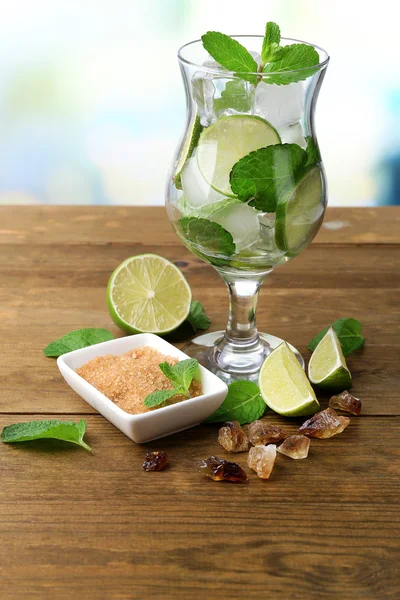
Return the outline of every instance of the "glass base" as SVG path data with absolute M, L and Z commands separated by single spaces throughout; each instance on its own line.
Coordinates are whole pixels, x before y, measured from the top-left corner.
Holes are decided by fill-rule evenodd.
M 251 351 L 239 352 L 220 352 L 221 342 L 225 333 L 224 331 L 218 331 L 205 334 L 197 337 L 183 347 L 182 351 L 189 355 L 190 357 L 195 358 L 205 367 L 214 373 L 222 380 L 228 384 L 238 380 L 248 380 L 257 382 L 259 371 L 266 357 L 280 344 L 285 340 L 266 333 L 259 333 L 259 342 L 253 347 Z M 297 349 L 290 344 L 288 344 L 291 349 L 295 354 L 302 368 L 304 369 L 304 359 Z

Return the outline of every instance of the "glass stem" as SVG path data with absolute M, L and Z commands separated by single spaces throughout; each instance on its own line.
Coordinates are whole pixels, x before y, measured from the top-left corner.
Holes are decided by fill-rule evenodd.
M 256 312 L 259 290 L 263 280 L 227 280 L 224 278 L 229 291 L 229 317 L 225 336 L 231 341 L 238 344 L 250 344 L 257 340 L 258 334 L 256 323 Z
M 266 274 L 256 276 L 251 279 L 239 277 L 219 271 L 229 290 L 229 317 L 226 331 L 223 337 L 214 348 L 213 360 L 220 370 L 232 372 L 244 376 L 258 372 L 270 349 L 268 344 L 259 337 L 256 325 L 256 309 L 259 290 Z

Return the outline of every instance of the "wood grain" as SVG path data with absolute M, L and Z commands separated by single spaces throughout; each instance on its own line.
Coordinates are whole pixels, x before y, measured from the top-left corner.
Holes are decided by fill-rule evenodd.
M 77 595 L 91 599 L 257 599 L 271 595 L 280 600 L 385 599 L 400 597 L 399 544 L 400 407 L 399 366 L 400 208 L 359 209 L 329 209 L 322 230 L 308 250 L 267 278 L 259 301 L 258 326 L 292 342 L 308 357 L 307 342 L 315 333 L 341 316 L 356 316 L 363 324 L 367 346 L 347 360 L 354 377 L 354 393 L 363 399 L 363 416 L 351 418 L 349 429 L 331 440 L 313 441 L 307 461 L 294 461 L 279 455 L 271 479 L 265 483 L 249 472 L 249 485 L 215 484 L 194 471 L 194 461 L 212 454 L 230 458 L 217 444 L 217 427 L 199 427 L 144 446 L 136 446 L 65 386 L 54 361 L 41 354 L 45 344 L 74 328 L 93 326 L 110 328 L 116 335 L 122 335 L 108 317 L 104 291 L 111 271 L 127 256 L 146 251 L 158 253 L 176 262 L 188 278 L 195 297 L 203 302 L 212 320 L 212 329 L 224 328 L 227 312 L 226 291 L 217 273 L 180 246 L 162 209 L 111 207 L 0 207 L 0 382 L 0 425 L 59 415 L 75 419 L 84 416 L 88 424 L 87 440 L 94 448 L 93 456 L 81 449 L 50 441 L 19 445 L 0 445 L 0 550 L 1 600 L 67 598 Z M 148 449 L 165 449 L 170 455 L 170 466 L 165 472 L 145 474 L 140 465 Z M 270 414 L 267 418 L 295 432 L 299 423 Z M 234 456 L 246 469 L 246 454 Z M 328 399 L 321 395 L 323 407 Z

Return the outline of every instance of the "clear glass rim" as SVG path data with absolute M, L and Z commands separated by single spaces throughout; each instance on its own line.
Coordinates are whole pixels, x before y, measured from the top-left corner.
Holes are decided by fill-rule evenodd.
M 314 68 L 320 70 L 326 66 L 329 63 L 330 57 L 324 49 L 318 45 L 293 38 L 288 38 L 282 37 L 281 40 L 288 42 L 304 44 L 312 47 L 319 51 L 323 55 L 324 59 L 317 64 L 307 67 L 303 67 L 299 69 L 294 69 L 289 71 L 269 72 L 264 74 L 264 77 L 268 77 L 272 75 L 288 75 L 293 73 L 297 73 Z M 202 39 L 197 39 L 187 43 L 180 47 L 177 54 L 179 61 L 185 64 L 196 68 L 206 73 L 221 75 L 221 71 L 217 69 L 209 68 L 197 63 L 191 61 L 184 57 L 183 53 L 185 49 L 196 44 L 202 43 Z M 235 39 L 242 38 L 253 38 L 263 40 L 264 36 L 263 35 L 239 34 L 229 36 Z M 235 77 L 237 72 L 227 71 L 230 76 Z M 257 72 L 247 74 L 255 75 L 259 76 L 261 72 L 255 71 Z

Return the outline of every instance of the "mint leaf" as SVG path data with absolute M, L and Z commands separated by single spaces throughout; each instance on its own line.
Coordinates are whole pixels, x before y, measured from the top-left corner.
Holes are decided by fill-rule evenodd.
M 202 218 L 188 217 L 184 217 L 179 220 L 180 227 L 183 235 L 187 238 L 194 244 L 199 246 L 199 250 L 205 249 L 213 253 L 217 253 L 226 256 L 230 256 L 235 253 L 236 248 L 231 234 L 218 224 Z
M 159 405 L 163 403 L 170 398 L 175 395 L 184 393 L 184 390 L 175 389 L 170 390 L 166 390 L 156 391 L 151 393 L 144 399 L 144 403 L 146 407 L 151 408 Z
M 115 338 L 112 333 L 106 329 L 96 328 L 87 328 L 85 329 L 75 330 L 52 342 L 44 349 L 44 354 L 48 357 L 57 357 L 65 353 L 82 348 L 113 339 Z
M 267 22 L 266 27 L 265 34 L 262 47 L 261 55 L 262 63 L 263 65 L 272 59 L 275 54 L 279 48 L 280 41 L 281 35 L 279 26 L 273 22 Z
M 258 69 L 258 65 L 250 53 L 239 42 L 224 34 L 213 31 L 209 31 L 201 37 L 205 49 L 218 63 L 226 69 L 233 72 L 240 77 L 254 84 L 256 83 L 257 79 L 256 73 Z
M 171 366 L 168 362 L 161 363 L 159 366 L 164 375 L 173 383 L 175 387 L 183 390 L 188 395 L 190 386 L 198 368 L 199 364 L 196 359 L 185 359 Z
M 29 441 L 41 439 L 55 439 L 73 443 L 79 445 L 87 450 L 92 451 L 92 449 L 82 440 L 86 430 L 86 422 L 82 419 L 76 424 L 71 421 L 64 422 L 57 420 L 47 420 L 33 421 L 25 423 L 20 423 L 6 426 L 1 433 L 0 438 L 3 443 L 11 443 Z
M 319 61 L 319 56 L 316 50 L 312 46 L 305 44 L 293 44 L 280 48 L 272 58 L 273 60 L 265 65 L 263 69 L 263 74 L 273 73 L 271 76 L 263 79 L 265 83 L 281 85 L 285 85 L 303 80 L 316 72 Z
M 208 329 L 211 323 L 210 320 L 206 314 L 202 305 L 199 301 L 192 301 L 189 314 L 187 318 L 194 331 Z
M 220 408 L 204 421 L 205 423 L 220 422 L 236 420 L 241 424 L 249 423 L 261 417 L 264 413 L 266 409 L 266 405 L 260 394 L 260 390 L 255 383 L 248 381 L 238 381 L 231 383 L 228 387 L 228 393 Z
M 366 339 L 361 335 L 362 326 L 358 320 L 351 318 L 343 318 L 336 321 L 332 326 L 338 337 L 341 344 L 344 356 L 347 356 L 364 345 Z M 318 344 L 327 332 L 330 327 L 326 327 L 310 341 L 307 347 L 312 351 L 314 351 Z
M 252 105 L 252 97 L 247 88 L 248 83 L 238 80 L 229 80 L 225 85 L 224 91 L 222 90 L 220 98 L 214 99 L 214 112 L 221 112 L 229 108 L 237 111 L 238 112 L 246 112 L 250 110 Z
M 178 207 L 182 215 L 186 217 L 194 217 L 208 219 L 214 212 L 232 204 L 240 203 L 239 199 L 235 197 L 225 198 L 216 202 L 210 203 L 212 204 L 207 204 L 202 207 L 198 209 L 194 209 L 189 206 L 183 194 L 178 201 Z
M 296 174 L 307 161 L 307 152 L 296 144 L 277 144 L 253 151 L 241 159 L 233 166 L 230 176 L 230 184 L 233 192 L 244 202 L 251 200 L 250 205 L 265 212 L 275 212 L 280 194 L 296 181 Z
M 314 140 L 311 136 L 307 136 L 306 138 L 307 144 L 306 150 L 307 154 L 307 159 L 306 166 L 312 166 L 319 162 L 321 159 L 321 157 L 317 143 Z

